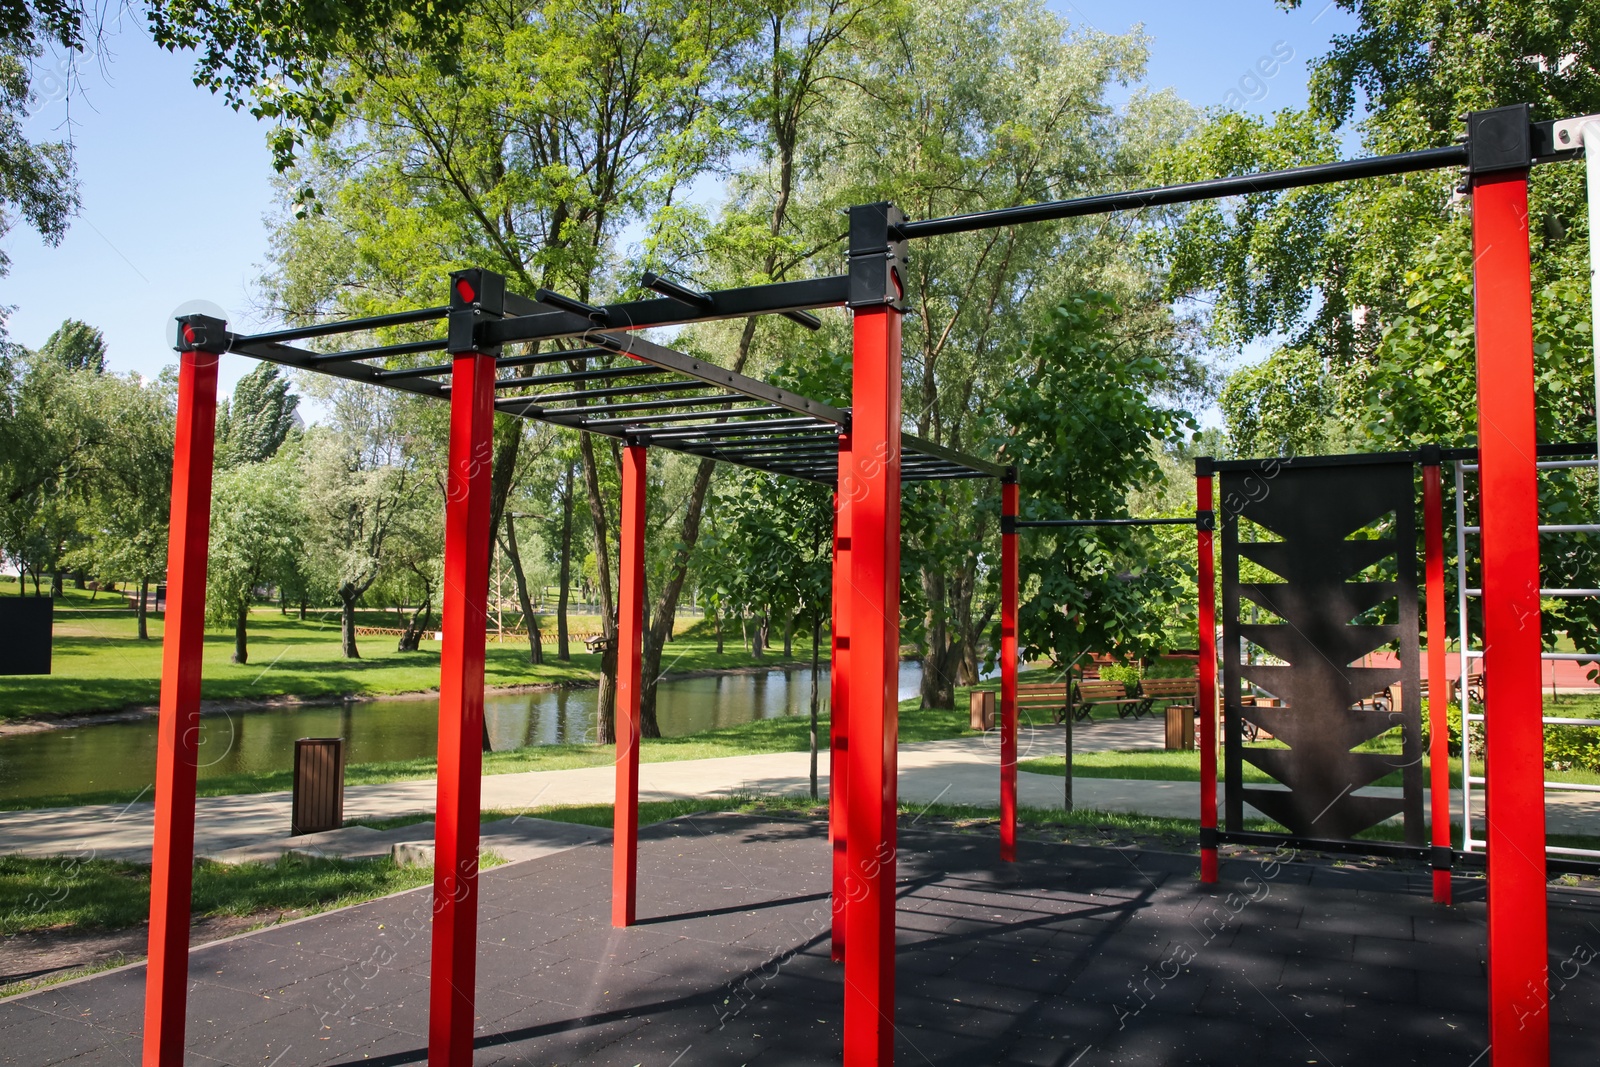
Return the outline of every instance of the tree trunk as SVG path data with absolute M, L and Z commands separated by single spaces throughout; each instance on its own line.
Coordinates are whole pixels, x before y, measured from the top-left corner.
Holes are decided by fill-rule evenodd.
M 355 625 L 355 606 L 360 594 L 349 584 L 340 589 L 341 605 L 341 631 L 342 655 L 346 658 L 353 659 L 360 658 L 356 640 Z
M 543 661 L 538 618 L 534 613 L 516 540 L 514 519 L 508 514 L 505 520 L 506 538 L 503 547 L 512 565 L 514 580 L 525 627 L 528 632 L 530 648 L 529 657 L 530 665 L 540 665 Z
M 716 654 L 720 656 L 724 654 L 724 638 L 722 622 L 721 606 L 719 602 L 714 609 L 714 629 L 716 641 Z
M 136 615 L 137 621 L 137 636 L 139 640 L 149 640 L 147 601 L 149 585 L 148 581 L 141 581 L 139 585 L 139 596 Z
M 568 463 L 562 502 L 562 529 L 560 555 L 558 614 L 558 657 L 562 662 L 570 661 L 568 611 L 571 581 L 570 557 L 572 542 L 573 500 L 575 470 L 573 463 Z
M 302 592 L 298 604 L 298 611 L 299 621 L 303 622 L 306 620 L 308 605 L 308 597 L 306 593 Z
M 953 709 L 955 705 L 951 650 L 945 616 L 946 598 L 946 583 L 943 574 L 930 567 L 924 567 L 922 574 L 922 581 L 927 608 L 925 619 L 925 644 L 920 686 L 921 706 L 925 709 Z
M 786 662 L 792 659 L 793 634 L 797 617 L 793 615 L 786 615 L 783 630 L 783 658 Z
M 602 647 L 601 666 L 597 696 L 597 724 L 596 743 L 601 744 L 616 744 L 615 714 L 616 702 L 615 682 L 618 658 L 615 637 L 606 639 Z
M 768 633 L 768 622 L 766 616 L 758 616 L 754 621 L 751 650 L 752 657 L 756 659 L 763 659 Z
M 286 618 L 288 614 L 287 605 L 287 598 L 285 588 L 280 584 L 278 587 L 278 597 L 280 609 L 280 615 Z
M 600 618 L 608 651 L 602 655 L 602 670 L 597 700 L 597 742 L 614 744 L 616 650 L 615 645 L 617 625 L 613 600 L 611 571 L 606 513 L 590 434 L 580 431 L 580 450 L 589 500 L 593 529 L 599 582 Z
M 238 607 L 235 624 L 235 648 L 230 661 L 236 664 L 246 664 L 248 660 L 247 639 L 247 626 L 249 607 L 248 599 Z
M 819 653 L 821 625 L 821 611 L 816 611 L 813 616 L 810 692 L 810 795 L 812 800 L 818 800 L 818 748 L 819 690 L 818 673 L 820 668 Z
M 52 577 L 50 587 L 50 595 L 55 598 L 59 599 L 64 597 L 63 575 L 59 568 L 59 563 L 56 569 L 52 573 Z

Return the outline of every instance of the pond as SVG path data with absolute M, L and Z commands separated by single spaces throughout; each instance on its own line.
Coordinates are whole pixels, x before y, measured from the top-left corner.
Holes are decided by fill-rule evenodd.
M 305 705 L 203 716 L 199 778 L 289 770 L 296 738 L 344 736 L 347 763 L 366 763 L 434 756 L 436 749 L 438 698 L 365 700 L 341 705 Z M 152 782 L 158 729 L 153 717 L 145 721 L 109 723 L 0 738 L 0 799 L 125 790 L 131 799 Z M 806 668 L 668 680 L 657 688 L 657 714 L 664 735 L 677 736 L 761 719 L 808 715 L 811 672 Z M 589 741 L 595 724 L 595 688 L 487 695 L 484 706 L 492 747 L 498 751 L 530 745 Z M 902 663 L 898 688 L 902 698 L 916 695 L 920 682 L 920 664 Z M 827 700 L 828 671 L 823 668 L 818 679 L 823 703 Z

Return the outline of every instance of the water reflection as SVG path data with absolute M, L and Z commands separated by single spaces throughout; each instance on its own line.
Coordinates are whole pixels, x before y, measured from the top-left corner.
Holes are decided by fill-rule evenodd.
M 431 756 L 436 752 L 438 700 L 430 698 L 381 700 L 210 715 L 202 719 L 198 773 L 201 780 L 234 774 L 289 770 L 295 739 L 309 736 L 344 736 L 347 763 L 368 763 Z M 0 799 L 124 790 L 131 799 L 152 782 L 156 748 L 156 722 L 152 719 L 135 723 L 114 723 L 0 739 Z M 810 669 L 710 676 L 662 682 L 657 691 L 657 716 L 664 736 L 677 736 L 756 720 L 809 714 Z M 499 751 L 535 744 L 584 743 L 593 738 L 596 698 L 594 688 L 491 695 L 485 698 L 485 715 L 492 747 Z M 900 666 L 900 697 L 916 696 L 920 682 L 920 665 L 908 661 Z M 827 706 L 828 670 L 819 671 L 819 699 Z

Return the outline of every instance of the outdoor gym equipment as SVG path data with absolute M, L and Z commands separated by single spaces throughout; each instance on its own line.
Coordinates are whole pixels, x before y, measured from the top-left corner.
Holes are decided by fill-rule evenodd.
M 1592 120 L 1532 123 L 1527 104 L 1470 113 L 1464 143 L 1408 153 L 912 222 L 890 203 L 850 210 L 847 269 L 843 275 L 704 293 L 647 278 L 659 298 L 595 306 L 542 289 L 534 299 L 506 292 L 503 279 L 481 269 L 454 272 L 449 304 L 413 311 L 240 337 L 212 316 L 179 319 L 180 372 L 158 760 L 144 1054 L 145 1064 L 182 1064 L 187 971 L 200 665 L 218 359 L 226 351 L 451 402 L 429 1060 L 436 1067 L 467 1067 L 472 1058 L 479 790 L 492 415 L 497 411 L 615 437 L 624 443 L 614 922 L 634 919 L 637 753 L 645 456 L 650 445 L 838 486 L 837 619 L 832 807 L 838 951 L 844 953 L 844 1063 L 890 1064 L 894 1041 L 897 699 L 901 482 L 916 479 L 1003 477 L 1003 510 L 1016 518 L 1016 488 L 1000 466 L 904 434 L 901 429 L 901 327 L 907 242 L 947 234 L 1464 165 L 1473 206 L 1486 668 L 1496 709 L 1484 722 L 1495 817 L 1487 824 L 1490 1035 L 1498 1062 L 1540 1066 L 1549 1060 L 1549 1012 L 1526 1012 L 1522 998 L 1549 988 L 1540 676 L 1538 531 L 1527 183 L 1532 166 L 1576 157 Z M 853 382 L 848 413 L 639 338 L 639 329 L 766 314 L 797 318 L 843 306 L 853 313 Z M 1002 535 L 1002 805 L 1015 813 L 1016 532 Z M 294 346 L 298 340 L 441 322 L 444 336 L 325 354 Z M 572 391 L 497 398 L 497 390 L 554 382 L 499 377 L 500 369 L 566 363 Z M 1202 529 L 1201 638 L 1211 633 L 1209 531 Z M 575 340 L 585 347 L 501 358 L 504 344 Z M 385 368 L 365 362 L 443 351 L 450 363 Z M 1202 874 L 1216 879 L 1215 839 L 1202 841 Z M 1214 753 L 1214 734 L 1202 716 L 1202 761 Z M 1002 850 L 1014 854 L 1014 821 L 1002 822 Z M 614 355 L 635 361 L 597 369 L 583 362 Z

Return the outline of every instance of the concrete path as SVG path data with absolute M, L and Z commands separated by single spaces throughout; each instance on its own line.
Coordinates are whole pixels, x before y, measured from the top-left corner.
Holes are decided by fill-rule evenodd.
M 200 798 L 196 826 L 196 854 L 226 860 L 269 857 L 291 848 L 363 856 L 401 841 L 427 840 L 432 826 L 381 832 L 354 828 L 309 838 L 289 838 L 290 793 Z M 0 813 L 0 851 L 39 856 L 70 854 L 149 861 L 153 831 L 153 804 L 141 803 L 121 808 L 108 805 Z M 803 795 L 809 788 L 809 754 L 776 753 L 703 760 L 643 764 L 640 773 L 640 799 L 661 800 L 733 795 Z M 899 758 L 899 793 L 903 803 L 998 805 L 998 740 L 993 735 L 902 745 Z M 615 778 L 611 766 L 492 775 L 483 779 L 482 804 L 486 810 L 613 802 Z M 1073 797 L 1078 808 L 1196 819 L 1200 787 L 1194 782 L 1077 778 Z M 433 812 L 436 786 L 433 779 L 349 787 L 344 812 L 348 820 Z M 1077 751 L 1162 747 L 1160 722 L 1146 720 L 1081 726 L 1074 734 Z M 1600 793 L 1551 794 L 1548 827 L 1551 833 L 1600 833 Z M 1063 779 L 1024 772 L 1019 775 L 1019 800 L 1025 807 L 1060 808 L 1063 802 Z M 1018 749 L 1023 760 L 1059 752 L 1062 741 L 1059 729 L 1023 730 Z M 509 832 L 499 846 L 486 839 L 485 846 L 521 858 L 525 850 L 567 845 L 525 830 Z M 823 759 L 818 781 L 825 794 L 828 767 Z M 1399 795 L 1399 789 L 1372 788 L 1373 795 Z M 1452 795 L 1452 810 L 1459 816 L 1460 794 Z M 1475 814 L 1481 819 L 1481 794 L 1475 794 Z

